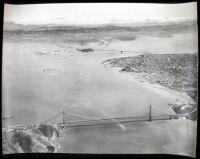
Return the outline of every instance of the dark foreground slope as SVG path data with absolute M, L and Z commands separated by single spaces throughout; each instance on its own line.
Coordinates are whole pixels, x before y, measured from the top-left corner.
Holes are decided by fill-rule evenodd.
M 60 134 L 58 130 L 55 126 L 44 124 L 46 125 L 41 125 L 29 128 L 28 127 L 28 126 L 21 127 L 17 127 L 12 129 L 4 129 L 3 127 L 2 136 L 2 146 L 3 154 L 20 153 L 24 153 L 43 152 L 43 153 L 50 152 L 55 152 L 59 150 L 60 146 L 55 140 Z

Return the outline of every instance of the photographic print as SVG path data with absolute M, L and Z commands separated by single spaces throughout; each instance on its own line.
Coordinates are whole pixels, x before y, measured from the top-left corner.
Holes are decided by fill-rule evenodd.
M 197 2 L 186 3 L 169 4 L 155 3 L 64 3 L 42 4 L 4 4 L 4 11 L 2 73 L 2 138 L 3 154 L 24 153 L 52 153 L 99 154 L 169 154 L 196 157 L 197 117 L 197 94 L 198 42 L 197 9 Z

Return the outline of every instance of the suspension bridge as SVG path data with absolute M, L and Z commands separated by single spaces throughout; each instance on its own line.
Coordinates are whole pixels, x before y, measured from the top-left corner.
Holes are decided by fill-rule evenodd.
M 107 115 L 107 117 L 105 118 L 91 118 L 87 116 L 82 115 L 73 113 L 66 109 L 52 117 L 45 121 L 40 124 L 44 124 L 57 123 L 61 129 L 67 128 L 78 127 L 94 126 L 107 125 L 117 125 L 124 130 L 124 126 L 121 124 L 137 122 L 142 122 L 146 121 L 150 122 L 154 121 L 163 120 L 183 119 L 188 119 L 191 114 L 197 111 L 196 109 L 189 113 L 181 114 L 177 114 L 171 109 L 173 108 L 164 109 L 160 109 L 154 106 L 154 107 L 150 105 L 149 106 L 139 109 L 139 110 L 124 116 L 120 117 L 112 117 Z M 65 119 L 68 118 L 72 116 L 79 119 L 81 120 L 69 120 Z
M 106 114 L 106 118 L 96 118 L 88 117 L 88 116 L 75 113 L 73 113 L 67 109 L 64 110 L 49 118 L 45 121 L 42 122 L 38 124 L 26 125 L 18 125 L 9 129 L 18 129 L 22 130 L 26 129 L 30 129 L 39 125 L 44 124 L 56 124 L 62 131 L 62 129 L 79 127 L 96 126 L 112 125 L 116 125 L 123 129 L 126 129 L 123 124 L 129 123 L 140 122 L 150 122 L 162 120 L 166 120 L 189 119 L 190 114 L 196 113 L 197 109 L 196 108 L 192 111 L 188 113 L 182 114 L 176 114 L 170 107 L 166 107 L 166 109 L 161 109 L 157 107 L 149 105 L 149 106 L 139 109 L 132 113 L 119 117 L 113 117 L 109 115 L 104 112 L 104 117 Z M 76 120 L 71 120 L 73 116 Z

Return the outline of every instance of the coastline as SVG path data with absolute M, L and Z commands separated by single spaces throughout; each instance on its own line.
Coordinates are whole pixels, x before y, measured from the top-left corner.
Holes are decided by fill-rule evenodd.
M 125 74 L 142 83 L 146 87 L 164 95 L 170 93 L 173 99 L 174 98 L 175 99 L 173 103 L 169 103 L 169 105 L 168 106 L 172 108 L 172 109 L 178 107 L 183 107 L 188 106 L 192 108 L 192 110 L 196 109 L 197 107 L 197 101 L 190 95 L 185 91 L 178 88 L 178 86 L 170 87 L 166 84 L 163 84 L 159 81 L 157 82 L 156 76 L 155 76 L 152 81 L 152 74 L 156 74 L 157 73 L 148 72 L 148 67 L 143 73 L 143 69 L 142 72 L 139 67 L 134 67 L 134 64 L 131 65 L 130 62 L 131 64 L 130 60 L 128 63 L 129 58 L 135 59 L 139 57 L 150 56 L 152 55 L 148 55 L 142 54 L 143 55 L 139 55 L 132 57 L 127 57 L 123 58 L 109 59 L 102 62 L 103 65 L 111 66 L 110 67 L 120 73 Z M 165 54 L 159 55 L 161 54 L 159 54 L 155 56 L 165 56 Z M 190 89 L 195 89 L 195 87 L 193 88 L 191 87 Z M 142 66 L 143 68 L 146 66 Z M 184 112 L 186 113 L 190 113 L 188 112 Z M 180 114 L 184 114 L 184 113 L 180 113 Z

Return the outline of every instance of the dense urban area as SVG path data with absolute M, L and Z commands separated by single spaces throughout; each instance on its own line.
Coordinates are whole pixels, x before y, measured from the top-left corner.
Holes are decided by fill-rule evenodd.
M 130 57 L 111 59 L 105 61 L 105 63 L 109 63 L 114 67 L 118 67 L 122 68 L 120 72 L 133 72 L 138 74 L 136 75 L 141 75 L 145 80 L 151 83 L 156 83 L 178 91 L 182 91 L 185 92 L 196 101 L 197 101 L 197 90 L 196 92 L 197 84 L 197 54 L 144 54 L 146 55 L 142 55 L 134 57 Z

